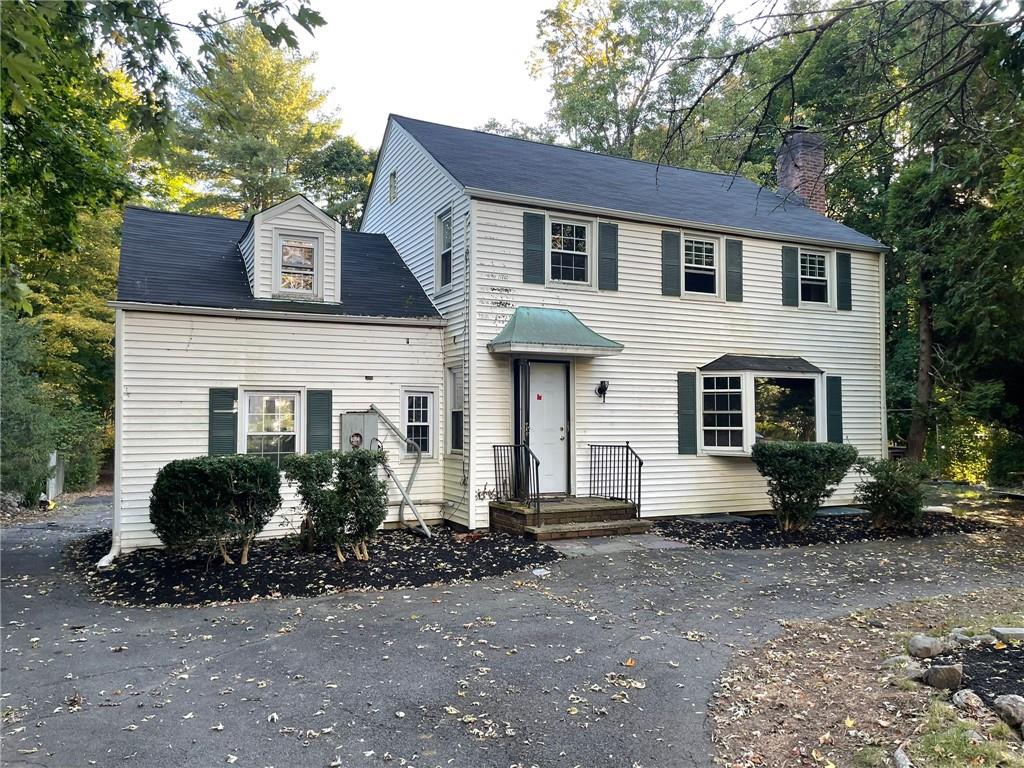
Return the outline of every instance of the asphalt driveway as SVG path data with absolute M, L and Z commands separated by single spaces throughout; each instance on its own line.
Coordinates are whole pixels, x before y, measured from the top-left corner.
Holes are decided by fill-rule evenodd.
M 611 539 L 551 565 L 547 576 L 524 573 L 467 584 L 193 609 L 122 609 L 89 602 L 59 562 L 66 541 L 109 524 L 109 500 L 82 503 L 52 520 L 6 528 L 2 548 L 3 765 L 91 766 L 398 766 L 470 768 L 524 766 L 711 766 L 711 733 L 705 713 L 717 679 L 736 648 L 755 645 L 791 618 L 832 616 L 888 602 L 1021 581 L 1020 540 L 1001 533 L 763 551 L 708 551 L 687 547 L 619 546 Z

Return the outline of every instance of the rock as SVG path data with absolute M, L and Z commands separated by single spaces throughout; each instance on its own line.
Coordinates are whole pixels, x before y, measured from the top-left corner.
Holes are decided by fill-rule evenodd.
M 975 712 L 983 709 L 984 704 L 981 698 L 970 689 L 962 689 L 954 693 L 951 700 L 953 705 L 968 712 Z
M 934 665 L 927 669 L 924 674 L 923 679 L 924 684 L 937 689 L 956 690 L 960 687 L 963 672 L 961 663 L 950 665 Z
M 914 768 L 913 764 L 910 760 L 902 746 L 898 746 L 893 755 L 893 759 L 897 768 Z
M 991 645 L 997 642 L 997 638 L 991 634 L 986 634 L 973 635 L 970 639 L 972 645 Z
M 904 671 L 906 678 L 912 681 L 919 682 L 923 681 L 925 670 L 916 660 L 911 659 L 909 663 L 905 666 Z
M 901 669 L 907 667 L 912 661 L 911 657 L 905 654 L 900 654 L 889 657 L 882 661 L 880 665 L 882 668 L 889 669 Z
M 1005 642 L 1019 642 L 1024 643 L 1024 627 L 991 627 L 991 634 L 999 640 Z
M 947 643 L 965 646 L 991 645 L 996 642 L 997 638 L 990 634 L 982 634 L 970 635 L 960 628 L 951 631 L 947 638 Z
M 908 644 L 908 651 L 911 656 L 922 659 L 927 658 L 931 658 L 942 654 L 944 647 L 943 639 L 921 634 L 917 634 L 912 636 Z
M 964 734 L 969 743 L 973 745 L 977 745 L 986 741 L 984 736 L 976 730 L 970 729 Z
M 996 697 L 993 703 L 993 709 L 1006 723 L 1015 728 L 1024 728 L 1024 697 L 1014 694 L 1007 694 Z

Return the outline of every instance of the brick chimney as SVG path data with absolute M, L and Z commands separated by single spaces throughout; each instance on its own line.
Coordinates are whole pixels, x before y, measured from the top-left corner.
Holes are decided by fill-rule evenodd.
M 776 170 L 779 192 L 789 200 L 799 202 L 822 214 L 826 214 L 826 207 L 824 177 L 824 142 L 820 134 L 809 130 L 807 126 L 794 125 L 785 135 L 776 157 Z

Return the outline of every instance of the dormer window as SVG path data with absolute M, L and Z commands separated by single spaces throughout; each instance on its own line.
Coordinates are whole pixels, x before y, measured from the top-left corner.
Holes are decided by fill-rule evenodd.
M 320 236 L 295 232 L 284 232 L 278 231 L 276 239 L 277 243 L 275 265 L 277 274 L 276 283 L 276 293 L 291 296 L 299 296 L 307 298 L 321 298 L 322 240 Z

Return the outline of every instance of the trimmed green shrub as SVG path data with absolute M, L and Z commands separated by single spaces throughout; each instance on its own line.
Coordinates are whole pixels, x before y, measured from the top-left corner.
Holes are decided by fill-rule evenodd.
M 227 551 L 227 543 L 242 542 L 241 564 L 247 564 L 249 549 L 254 538 L 266 525 L 281 505 L 280 474 L 273 463 L 259 456 L 231 455 L 175 460 L 164 466 L 158 473 L 150 498 L 150 517 L 158 536 L 167 547 L 178 551 L 219 550 L 226 564 L 234 563 Z
M 812 521 L 821 503 L 833 494 L 837 486 L 857 459 L 857 451 L 853 446 L 834 443 L 763 441 L 753 445 L 752 457 L 757 469 L 768 481 L 768 493 L 780 529 L 784 531 L 802 530 Z
M 318 540 L 333 546 L 338 560 L 344 562 L 343 547 L 351 545 L 358 559 L 368 559 L 367 541 L 371 538 L 387 514 L 387 485 L 378 478 L 377 468 L 386 460 L 385 452 L 360 449 L 344 453 L 338 451 L 289 456 L 283 464 L 287 479 L 295 483 L 311 528 Z
M 879 460 L 865 459 L 858 463 L 858 468 L 869 476 L 858 484 L 856 492 L 856 502 L 867 510 L 875 527 L 903 529 L 919 526 L 924 514 L 925 490 L 922 483 L 929 475 L 929 468 L 917 462 L 883 459 Z

